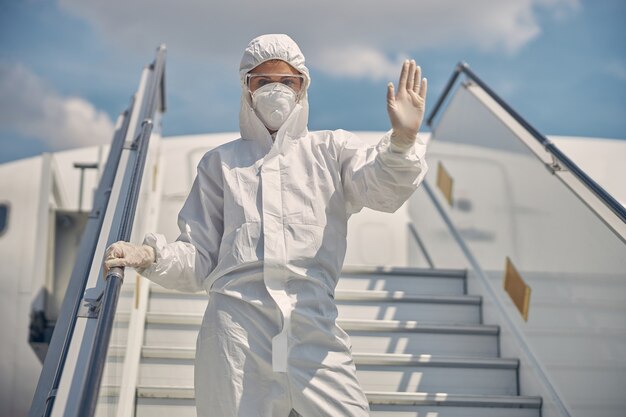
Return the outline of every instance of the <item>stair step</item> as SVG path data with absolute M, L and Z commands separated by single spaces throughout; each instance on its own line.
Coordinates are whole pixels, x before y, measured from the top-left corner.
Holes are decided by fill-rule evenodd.
M 458 362 L 449 363 L 442 360 L 437 363 L 424 363 L 405 365 L 398 364 L 376 365 L 357 364 L 357 376 L 363 389 L 385 392 L 447 392 L 457 394 L 488 395 L 518 395 L 517 368 L 510 369 L 498 368 L 469 366 Z
M 499 353 L 498 343 L 499 327 L 488 325 L 451 325 L 424 323 L 413 321 L 357 320 L 340 320 L 339 324 L 350 336 L 353 351 L 372 353 L 394 353 L 417 354 L 429 353 L 434 355 L 451 356 L 498 357 Z
M 128 338 L 129 313 L 117 312 L 114 320 L 111 335 L 110 341 L 110 345 L 125 345 Z
M 370 290 L 403 291 L 415 294 L 461 295 L 466 294 L 466 270 L 451 270 L 420 268 L 412 268 L 344 267 L 337 285 L 337 290 Z
M 441 392 L 435 393 L 408 393 L 366 392 L 370 405 L 371 411 L 370 416 L 375 417 L 391 416 L 396 417 L 417 417 L 433 415 L 439 417 L 541 417 L 542 397 L 526 396 L 511 396 L 505 395 L 499 396 L 450 394 Z
M 375 355 L 355 353 L 353 357 L 357 368 L 357 375 L 364 390 L 381 391 L 402 391 L 413 392 L 420 391 L 447 392 L 463 394 L 515 395 L 518 391 L 517 386 L 517 377 L 518 361 L 513 359 L 487 358 L 439 357 L 429 355 L 379 354 Z M 193 379 L 195 350 L 191 348 L 172 348 L 151 346 L 144 348 L 139 374 L 139 383 L 143 385 L 193 385 Z
M 512 369 L 517 369 L 519 365 L 519 360 L 511 358 L 495 358 L 489 357 L 485 358 L 475 357 L 451 356 L 435 356 L 427 354 L 414 355 L 406 354 L 374 354 L 354 352 L 353 357 L 356 364 L 365 365 L 406 365 L 437 366 L 477 368 Z M 142 358 L 149 358 L 178 359 L 186 359 L 193 360 L 195 357 L 195 348 L 185 347 L 144 346 L 142 349 Z M 125 346 L 111 346 L 109 350 L 109 355 L 116 355 L 111 352 L 118 352 L 122 356 Z
M 436 333 L 474 334 L 493 335 L 497 336 L 499 333 L 499 326 L 493 325 L 487 325 L 445 324 L 408 320 L 381 320 L 341 319 L 336 321 L 344 330 L 382 332 L 388 331 L 395 332 L 413 332 Z
M 109 386 L 119 385 L 121 381 L 121 376 L 123 367 L 124 357 L 124 350 L 120 348 L 121 354 L 118 354 L 118 352 L 110 347 L 107 357 L 101 380 L 101 384 Z
M 426 393 L 422 392 L 414 393 L 383 392 L 365 391 L 372 410 L 371 415 L 376 417 L 385 416 L 402 417 L 409 416 L 417 417 L 431 413 L 440 417 L 497 417 L 540 417 L 541 397 L 497 395 L 467 395 L 444 393 Z M 175 415 L 179 417 L 183 417 L 195 415 L 193 387 L 184 387 L 152 386 L 141 385 L 137 389 L 137 417 L 150 416 Z
M 432 322 L 460 323 L 477 324 L 481 322 L 481 297 L 464 295 L 458 296 L 411 294 L 401 291 L 387 291 L 361 290 L 343 291 L 339 290 L 335 298 L 340 318 L 347 319 L 410 320 L 416 320 Z
M 402 332 L 407 331 L 437 333 L 448 333 L 450 332 L 472 334 L 482 334 L 497 335 L 500 327 L 493 325 L 442 324 L 423 321 L 403 320 L 384 320 L 352 319 L 338 319 L 337 322 L 344 330 L 383 331 L 395 331 Z M 172 313 L 148 312 L 146 318 L 146 322 L 150 324 L 165 324 L 199 326 L 202 323 L 203 314 Z M 119 313 L 120 319 L 122 313 Z
M 383 266 L 344 265 L 340 274 L 340 276 L 348 276 L 368 274 L 369 275 L 401 275 L 419 277 L 426 277 L 461 278 L 465 278 L 467 271 L 463 269 L 435 268 L 419 267 L 405 267 Z
M 525 408 L 512 408 L 492 407 L 488 405 L 484 407 L 477 405 L 472 407 L 452 406 L 448 405 L 444 407 L 440 406 L 416 405 L 412 406 L 392 405 L 382 405 L 370 404 L 370 417 L 452 417 L 541 417 L 541 410 Z M 186 414 L 176 417 L 186 417 Z M 195 413 L 190 415 L 195 417 Z M 150 417 L 156 417 L 155 414 Z
M 118 300 L 117 307 L 118 311 L 130 311 L 134 304 L 135 300 L 134 285 L 132 286 L 125 284 L 121 288 Z
M 387 301 L 423 302 L 444 303 L 473 304 L 480 304 L 482 297 L 471 295 L 455 295 L 425 294 L 417 292 L 412 293 L 398 290 L 391 291 L 387 290 L 374 290 L 366 289 L 362 290 L 352 289 L 336 289 L 334 296 L 335 301 L 357 301 L 361 300 L 366 301 L 382 300 Z M 177 300 L 181 299 L 185 300 L 190 299 L 201 301 L 205 304 L 207 301 L 207 295 L 205 291 L 191 293 L 181 292 L 165 288 L 154 284 L 150 289 L 151 297 L 157 297 L 169 300 L 175 299 Z
M 197 417 L 194 399 L 172 399 L 150 398 L 137 398 L 136 401 L 135 417 L 169 417 L 173 416 L 178 417 Z
M 422 392 L 414 393 L 392 392 L 394 393 L 370 391 L 366 393 L 368 399 L 371 404 L 384 405 L 444 405 L 469 407 L 480 406 L 510 408 L 529 408 L 540 409 L 542 401 L 540 397 L 529 396 L 487 395 L 461 395 L 445 393 L 426 393 Z
M 116 393 L 116 395 L 100 395 L 98 398 L 95 410 L 94 417 L 108 417 L 114 415 L 114 412 L 117 408 L 119 401 L 119 397 Z M 104 387 L 104 385 L 101 386 Z
M 447 356 L 436 356 L 428 354 L 420 354 L 416 355 L 408 354 L 389 354 L 385 353 L 381 354 L 364 353 L 354 352 L 353 357 L 355 363 L 363 365 L 407 365 L 463 367 L 472 368 L 517 369 L 519 365 L 519 360 L 511 358 L 487 357 Z M 176 359 L 183 359 L 194 360 L 196 348 L 190 347 L 149 346 L 142 347 L 142 358 L 149 358 Z M 107 354 L 111 357 L 119 357 L 123 356 L 125 350 L 125 346 L 115 345 L 111 345 Z
M 360 267 L 347 266 L 341 271 L 336 290 L 369 290 L 402 291 L 419 294 L 465 295 L 466 270 L 446 269 L 415 268 L 393 267 Z M 157 285 L 151 285 L 151 293 L 165 293 L 169 294 L 206 296 L 203 291 L 195 293 L 184 293 L 166 289 Z
M 430 417 L 541 417 L 541 398 L 517 396 L 519 360 L 499 358 L 499 326 L 481 325 L 482 297 L 466 295 L 466 271 L 417 268 L 344 267 L 334 297 L 339 311 L 338 324 L 350 335 L 358 377 L 370 402 L 372 417 Z M 154 285 L 151 289 L 137 390 L 136 417 L 195 416 L 193 377 L 196 338 L 208 300 L 205 292 L 191 294 L 176 292 Z M 124 320 L 128 321 L 128 313 L 119 312 L 118 317 L 120 338 L 112 340 L 109 356 L 124 357 Z M 103 384 L 115 385 L 117 380 L 108 378 Z M 117 395 L 113 387 L 108 394 Z
M 337 290 L 335 294 L 335 301 L 341 318 L 377 319 L 392 320 L 422 320 L 432 322 L 464 323 L 477 324 L 481 322 L 481 297 L 465 295 L 455 296 L 411 294 L 401 291 L 343 290 Z M 206 308 L 208 300 L 206 293 L 185 294 L 163 289 L 154 289 L 149 300 L 148 311 L 153 311 L 161 313 L 170 313 L 203 314 Z
M 336 290 L 335 297 L 335 301 L 383 301 L 388 302 L 392 301 L 401 302 L 410 302 L 441 304 L 456 304 L 479 305 L 481 304 L 482 297 L 469 295 L 452 296 L 448 295 L 432 295 L 413 293 L 402 291 L 370 290 Z
M 444 324 L 411 321 L 339 319 L 338 323 L 351 337 L 354 351 L 373 353 L 399 353 L 420 354 L 425 353 L 450 356 L 480 356 L 491 357 L 498 356 L 498 343 L 499 327 L 490 325 Z M 147 313 L 145 345 L 182 346 L 195 346 L 198 330 L 202 320 L 202 314 Z

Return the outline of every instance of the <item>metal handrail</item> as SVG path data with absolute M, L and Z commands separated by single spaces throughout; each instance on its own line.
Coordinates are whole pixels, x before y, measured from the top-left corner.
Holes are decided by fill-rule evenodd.
M 93 347 L 85 366 L 89 373 L 85 386 L 82 392 L 82 398 L 77 399 L 79 406 L 78 416 L 93 416 L 95 412 L 110 339 L 120 291 L 124 278 L 124 269 L 120 267 L 114 267 L 109 270 L 106 276 L 106 281 L 93 343 Z M 129 241 L 130 240 L 140 188 L 143 176 L 144 167 L 153 125 L 152 121 L 146 119 L 142 124 L 142 131 L 138 141 L 137 158 L 132 170 L 131 183 L 125 200 L 122 221 L 115 240 Z
M 551 402 L 561 414 L 562 416 L 571 417 L 571 415 L 557 391 L 551 380 L 545 372 L 539 360 L 534 352 L 526 342 L 518 326 L 508 313 L 492 282 L 487 276 L 483 269 L 452 220 L 436 196 L 428 181 L 424 180 L 421 185 L 425 190 L 429 198 L 447 227 L 454 240 L 470 264 L 471 268 L 475 273 L 486 289 L 496 308 L 516 339 L 519 347 L 531 363 L 537 375 L 542 381 L 544 385 L 551 397 Z
M 29 413 L 29 417 L 45 416 L 49 415 L 53 405 L 56 392 L 67 357 L 69 347 L 89 273 L 90 267 L 90 262 L 76 262 L 73 269 L 63 303 L 54 330 L 42 369 Z M 95 194 L 93 207 L 88 219 L 79 248 L 77 259 L 82 260 L 93 259 L 107 208 L 108 202 L 123 148 L 124 139 L 127 133 L 131 116 L 130 112 L 134 105 L 134 97 L 128 109 L 122 113 L 122 123 L 115 133 L 104 170 L 99 185 Z
M 143 121 L 141 128 L 141 133 L 131 145 L 131 149 L 137 151 L 125 199 L 118 230 L 114 235 L 113 241 L 129 241 L 131 236 L 150 139 L 154 125 L 152 119 L 160 102 L 159 110 L 164 110 L 164 92 L 160 90 L 164 85 L 163 79 L 165 59 L 165 46 L 161 45 L 157 51 L 157 57 L 150 67 L 152 71 L 152 83 L 147 92 L 142 110 Z M 81 398 L 77 399 L 79 406 L 77 416 L 93 416 L 95 411 L 116 311 L 120 291 L 124 278 L 124 268 L 111 268 L 106 275 L 106 285 L 104 290 L 93 343 L 93 348 L 88 358 L 85 366 L 89 371 L 85 385 L 81 391 Z M 161 92 L 160 96 L 156 95 Z
M 99 241 L 105 232 L 110 236 L 115 235 L 102 229 L 115 179 L 118 175 L 120 161 L 124 151 L 137 151 L 127 188 L 117 240 L 129 240 L 132 229 L 149 142 L 153 127 L 153 118 L 158 108 L 162 112 L 165 107 L 164 82 L 165 46 L 161 45 L 157 50 L 157 56 L 149 68 L 152 72 L 150 88 L 146 92 L 141 103 L 134 103 L 134 96 L 128 111 L 124 111 L 122 125 L 116 130 L 107 162 L 94 199 L 94 204 L 80 246 L 77 258 L 59 316 L 29 413 L 29 417 L 49 416 L 55 400 L 71 344 L 84 295 L 96 249 Z M 79 405 L 78 416 L 90 416 L 94 414 L 116 307 L 123 278 L 123 271 L 117 268 L 110 271 L 100 303 L 96 328 L 96 335 L 85 368 L 89 370 L 88 378 L 78 398 L 73 398 Z M 142 120 L 141 133 L 130 143 L 126 143 L 135 105 L 139 111 L 139 120 Z
M 417 230 L 417 229 L 413 223 L 408 223 L 409 232 L 414 239 L 426 261 L 430 269 L 431 268 L 435 268 L 435 265 L 424 243 Z
M 468 64 L 464 62 L 459 62 L 429 116 L 427 120 L 428 126 L 432 128 L 433 120 L 439 112 L 445 100 L 451 91 L 461 72 L 481 88 L 495 101 L 517 122 L 525 129 L 555 158 L 560 162 L 619 218 L 626 224 L 626 208 L 616 200 L 601 186 L 587 175 L 584 171 L 543 135 L 521 116 L 501 98 L 470 69 Z

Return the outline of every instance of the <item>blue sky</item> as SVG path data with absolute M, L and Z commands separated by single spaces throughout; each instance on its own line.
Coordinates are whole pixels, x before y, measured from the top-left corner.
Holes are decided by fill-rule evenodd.
M 0 163 L 46 152 L 110 141 L 116 117 L 125 108 L 138 83 L 142 66 L 152 60 L 156 46 L 162 42 L 168 45 L 166 77 L 168 109 L 162 123 L 164 136 L 238 130 L 237 120 L 240 92 L 237 71 L 241 52 L 250 39 L 261 33 L 288 33 L 300 44 L 312 74 L 310 129 L 388 130 L 385 102 L 386 83 L 397 78 L 400 62 L 407 57 L 416 58 L 429 82 L 428 105 L 433 106 L 456 63 L 462 60 L 543 134 L 620 138 L 626 137 L 626 0 L 477 0 L 469 1 L 437 0 L 344 1 L 284 2 L 280 0 L 213 2 L 202 0 L 115 0 L 86 2 L 81 0 L 0 0 Z

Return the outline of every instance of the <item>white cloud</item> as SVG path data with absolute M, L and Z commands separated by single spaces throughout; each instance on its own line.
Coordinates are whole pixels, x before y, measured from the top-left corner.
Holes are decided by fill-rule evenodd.
M 408 56 L 398 56 L 394 61 L 376 49 L 364 47 L 337 47 L 335 48 L 327 48 L 320 50 L 315 58 L 316 66 L 323 68 L 329 75 L 359 78 L 367 78 L 375 80 L 380 79 L 387 79 L 392 80 L 396 78 L 399 72 L 399 69 L 403 61 Z M 341 66 L 336 64 L 341 62 Z
M 28 137 L 35 137 L 46 143 L 54 150 L 59 150 L 75 147 L 106 143 L 112 139 L 114 127 L 112 122 L 106 113 L 99 111 L 89 102 L 79 97 L 63 97 L 51 88 L 40 78 L 23 65 L 14 65 L 0 64 L 0 129 L 21 134 Z
M 551 9 L 555 18 L 558 20 L 562 20 L 567 18 L 573 13 L 579 12 L 583 8 L 579 0 L 537 0 L 537 4 L 543 7 Z
M 390 72 L 389 66 L 397 64 L 396 60 L 387 58 L 404 56 L 424 50 L 445 47 L 468 47 L 480 50 L 513 54 L 541 33 L 537 17 L 538 10 L 551 12 L 555 16 L 563 16 L 579 7 L 579 0 L 477 0 L 469 1 L 447 0 L 390 0 L 385 2 L 374 0 L 323 0 L 304 2 L 286 2 L 282 0 L 211 2 L 204 0 L 190 0 L 173 2 L 165 0 L 111 0 L 104 2 L 87 2 L 80 0 L 60 0 L 60 4 L 68 11 L 91 22 L 111 45 L 145 52 L 147 48 L 153 48 L 161 42 L 166 42 L 172 50 L 201 61 L 211 61 L 222 66 L 236 67 L 242 50 L 251 38 L 262 33 L 288 33 L 299 43 L 312 66 L 329 74 L 348 77 L 387 78 Z M 371 66 L 367 71 L 357 65 Z

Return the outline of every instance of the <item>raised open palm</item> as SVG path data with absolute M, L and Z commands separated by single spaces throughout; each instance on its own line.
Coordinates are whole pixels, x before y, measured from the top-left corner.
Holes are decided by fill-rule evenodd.
M 415 140 L 423 119 L 425 111 L 425 101 L 427 89 L 427 80 L 421 77 L 421 69 L 414 60 L 409 61 L 407 59 L 403 64 L 398 85 L 398 90 L 396 94 L 393 83 L 389 82 L 387 93 L 387 109 L 393 131 L 391 139 L 393 144 L 398 148 L 402 150 L 406 150 L 414 144 Z

